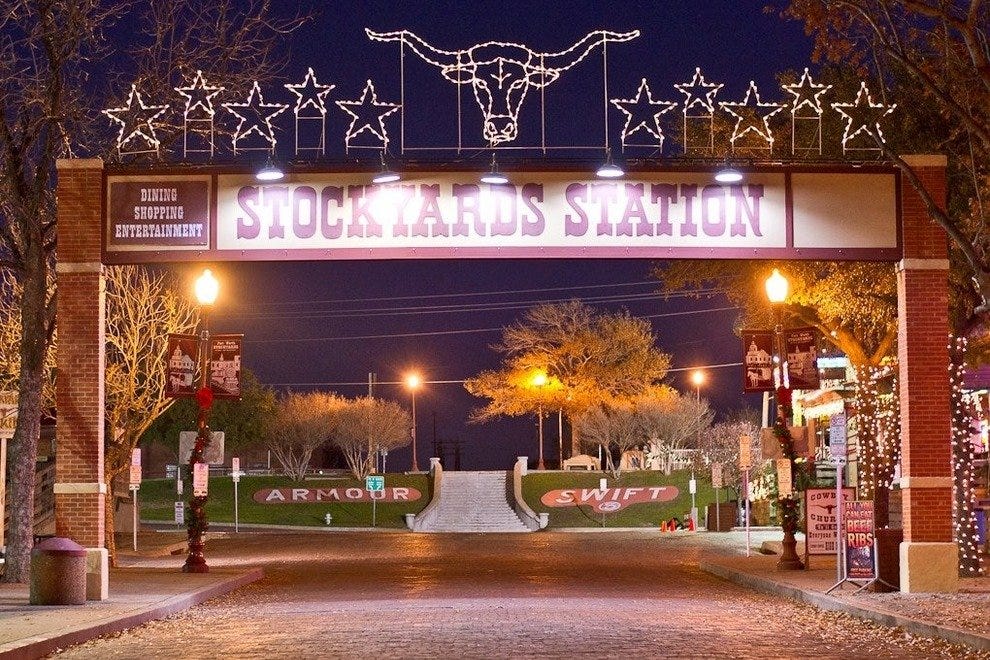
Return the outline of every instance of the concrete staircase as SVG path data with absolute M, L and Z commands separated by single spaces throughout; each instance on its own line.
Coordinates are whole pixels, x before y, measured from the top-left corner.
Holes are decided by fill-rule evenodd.
M 508 473 L 500 471 L 444 471 L 443 480 L 437 516 L 433 522 L 420 531 L 429 532 L 530 532 L 517 515 L 507 500 L 507 483 Z

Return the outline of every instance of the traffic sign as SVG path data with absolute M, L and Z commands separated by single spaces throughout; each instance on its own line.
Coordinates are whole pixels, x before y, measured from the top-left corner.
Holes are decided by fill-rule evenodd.
M 174 517 L 176 525 L 180 525 L 184 524 L 184 503 L 181 501 L 175 501 L 174 504 Z
M 383 475 L 370 475 L 366 477 L 366 490 L 373 492 L 382 492 L 385 488 L 385 479 Z

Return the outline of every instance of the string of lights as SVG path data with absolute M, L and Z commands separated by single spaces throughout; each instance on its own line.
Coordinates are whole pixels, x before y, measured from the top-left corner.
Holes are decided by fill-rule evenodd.
M 974 576 L 982 575 L 985 571 L 981 565 L 975 509 L 975 494 L 974 489 L 976 475 L 974 469 L 975 452 L 971 441 L 972 429 L 971 403 L 964 389 L 964 378 L 966 370 L 967 337 L 950 338 L 949 349 L 950 353 L 949 374 L 951 391 L 952 423 L 951 441 L 953 480 L 952 518 L 954 538 L 959 548 L 959 566 L 961 575 Z

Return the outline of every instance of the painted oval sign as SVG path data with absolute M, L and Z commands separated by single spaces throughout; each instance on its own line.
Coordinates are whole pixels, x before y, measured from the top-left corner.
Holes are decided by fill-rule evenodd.
M 591 506 L 593 510 L 602 513 L 617 511 L 631 504 L 644 503 L 657 503 L 673 501 L 678 495 L 680 490 L 672 486 L 664 486 L 654 487 L 637 487 L 566 489 L 553 490 L 546 493 L 540 498 L 543 505 L 551 507 Z
M 385 488 L 381 491 L 370 491 L 357 487 L 333 487 L 329 488 L 286 488 L 264 489 L 256 491 L 253 495 L 253 501 L 262 504 L 282 504 L 328 502 L 370 502 L 374 500 L 378 502 L 403 502 L 419 500 L 422 494 L 417 489 L 409 487 L 391 487 Z

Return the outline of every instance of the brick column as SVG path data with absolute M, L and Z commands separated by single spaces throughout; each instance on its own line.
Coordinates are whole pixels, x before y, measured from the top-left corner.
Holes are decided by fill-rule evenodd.
M 55 502 L 57 535 L 71 538 L 89 550 L 87 573 L 87 597 L 94 601 L 108 598 L 108 562 L 104 542 L 105 520 L 104 443 L 105 285 L 101 255 L 102 182 L 103 162 L 97 159 L 58 161 L 57 195 L 59 238 L 57 272 L 57 357 L 56 400 L 57 414 Z
M 903 257 L 897 268 L 898 294 L 898 354 L 900 374 L 902 477 L 904 540 L 900 548 L 900 568 L 901 590 L 905 592 L 929 592 L 956 591 L 958 582 L 958 550 L 952 538 L 951 424 L 948 341 L 948 246 L 946 234 L 929 216 L 916 189 L 902 179 L 901 201 L 902 205 Z M 945 204 L 945 156 L 910 156 L 905 159 L 940 206 Z

